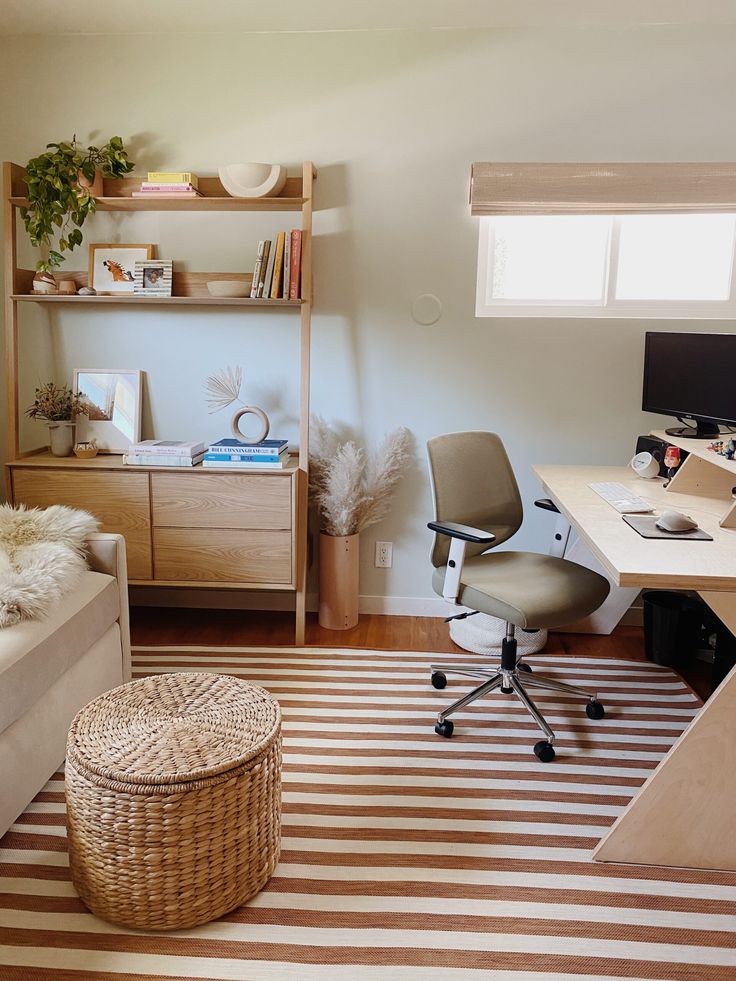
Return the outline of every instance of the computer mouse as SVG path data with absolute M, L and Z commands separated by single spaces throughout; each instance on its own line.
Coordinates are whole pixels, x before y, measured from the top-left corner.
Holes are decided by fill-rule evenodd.
M 684 532 L 697 529 L 699 524 L 691 517 L 676 511 L 669 510 L 662 513 L 657 519 L 655 523 L 657 527 L 664 531 L 671 532 Z

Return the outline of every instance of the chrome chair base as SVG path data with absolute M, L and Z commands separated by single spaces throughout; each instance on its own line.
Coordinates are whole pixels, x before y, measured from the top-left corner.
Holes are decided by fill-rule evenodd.
M 597 699 L 596 694 L 556 680 L 534 674 L 531 667 L 516 655 L 516 644 L 513 625 L 508 624 L 506 637 L 502 645 L 501 664 L 497 669 L 483 667 L 478 664 L 432 664 L 431 684 L 438 689 L 444 689 L 447 682 L 446 674 L 451 673 L 483 679 L 483 683 L 454 702 L 438 714 L 435 732 L 449 739 L 455 729 L 450 717 L 475 701 L 499 688 L 503 693 L 516 695 L 547 738 L 537 743 L 534 748 L 535 755 L 543 762 L 551 762 L 555 757 L 554 743 L 555 734 L 527 691 L 527 687 L 544 691 L 550 691 L 577 696 L 587 701 L 586 713 L 590 719 L 602 719 L 605 713 L 603 706 Z

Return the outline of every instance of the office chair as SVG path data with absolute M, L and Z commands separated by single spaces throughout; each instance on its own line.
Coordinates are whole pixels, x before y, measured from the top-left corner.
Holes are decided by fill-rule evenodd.
M 516 627 L 526 631 L 563 626 L 592 613 L 605 601 L 610 585 L 604 577 L 571 561 L 545 554 L 505 551 L 488 554 L 488 550 L 509 540 L 522 524 L 523 510 L 518 487 L 501 439 L 490 431 L 448 433 L 429 440 L 427 445 L 436 519 L 427 525 L 435 534 L 431 557 L 434 568 L 433 589 L 450 603 L 503 619 L 506 623 L 499 668 L 486 668 L 479 664 L 432 665 L 431 684 L 437 689 L 445 688 L 449 671 L 486 680 L 440 713 L 434 730 L 443 737 L 451 737 L 455 726 L 449 717 L 479 698 L 496 690 L 518 696 L 547 738 L 536 743 L 533 752 L 542 763 L 555 759 L 554 733 L 527 692 L 526 687 L 579 696 L 587 700 L 586 713 L 590 719 L 603 719 L 605 709 L 594 694 L 537 674 L 517 654 Z M 552 501 L 535 502 L 547 510 L 557 511 Z

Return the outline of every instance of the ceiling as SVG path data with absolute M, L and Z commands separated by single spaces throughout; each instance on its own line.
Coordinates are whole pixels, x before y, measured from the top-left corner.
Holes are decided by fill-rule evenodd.
M 119 34 L 193 34 L 436 29 L 524 27 L 529 26 L 560 27 L 626 26 L 648 24 L 736 24 L 736 0 L 586 0 L 391 0 L 281 0 L 277 3 L 265 3 L 261 0 L 210 0 L 205 4 L 185 3 L 180 0 L 127 0 L 122 4 L 77 0 L 0 0 L 0 35 Z

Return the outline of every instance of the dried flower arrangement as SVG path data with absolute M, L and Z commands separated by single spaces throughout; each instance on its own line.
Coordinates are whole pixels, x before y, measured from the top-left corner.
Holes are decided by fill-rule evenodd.
M 33 404 L 26 410 L 26 414 L 31 418 L 52 422 L 73 421 L 76 415 L 88 413 L 85 397 L 80 393 L 75 393 L 67 386 L 58 387 L 52 382 L 48 382 L 35 389 L 35 396 Z
M 313 415 L 310 422 L 310 493 L 319 510 L 322 533 L 338 537 L 354 535 L 385 518 L 389 512 L 396 486 L 411 453 L 412 442 L 411 435 L 405 427 L 401 427 L 386 435 L 374 453 L 368 454 L 351 440 L 342 443 L 339 436 L 320 416 Z

